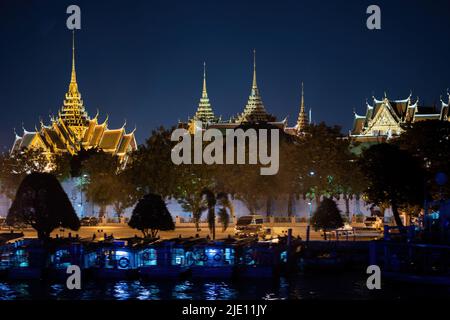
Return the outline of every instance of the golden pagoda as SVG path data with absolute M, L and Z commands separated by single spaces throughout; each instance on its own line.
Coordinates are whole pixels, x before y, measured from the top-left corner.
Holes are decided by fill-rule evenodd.
M 308 116 L 305 111 L 304 96 L 304 86 L 302 81 L 301 100 L 300 111 L 298 116 L 297 123 L 295 127 L 297 133 L 302 133 L 308 125 L 309 124 L 308 120 Z
M 252 123 L 269 122 L 273 122 L 276 120 L 274 116 L 268 113 L 265 108 L 257 85 L 256 76 L 256 50 L 253 50 L 253 76 L 251 92 L 246 105 L 242 114 L 238 117 L 237 122 L 240 123 Z
M 98 123 L 98 113 L 92 120 L 86 111 L 78 88 L 75 65 L 75 35 L 73 31 L 72 40 L 72 63 L 71 78 L 67 92 L 61 108 L 56 118 L 50 117 L 51 123 L 45 126 L 41 120 L 39 129 L 32 131 L 23 130 L 23 136 L 16 135 L 11 153 L 26 149 L 32 148 L 41 150 L 47 155 L 65 153 L 75 154 L 82 149 L 98 148 L 108 153 L 118 156 L 121 161 L 126 161 L 128 153 L 137 149 L 137 145 L 134 134 L 135 130 L 127 133 L 125 129 L 125 124 L 120 129 L 109 129 L 107 124 L 108 116 L 103 123 Z

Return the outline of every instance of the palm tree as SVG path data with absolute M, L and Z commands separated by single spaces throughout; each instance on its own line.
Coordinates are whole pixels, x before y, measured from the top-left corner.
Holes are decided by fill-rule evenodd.
M 209 189 L 205 188 L 200 195 L 205 199 L 207 206 L 208 214 L 207 218 L 208 222 L 208 226 L 212 234 L 212 239 L 215 239 L 215 223 L 216 215 L 215 208 L 217 204 L 220 206 L 219 211 L 219 218 L 222 224 L 222 231 L 226 230 L 229 224 L 229 211 L 232 215 L 233 211 L 233 206 L 226 193 L 221 192 L 216 195 Z
M 196 230 L 200 231 L 199 225 L 201 218 L 202 213 L 206 210 L 208 209 L 204 198 L 203 195 L 193 194 L 194 195 L 187 196 L 180 199 L 178 201 L 182 208 L 185 212 L 192 212 L 192 218 L 195 224 Z

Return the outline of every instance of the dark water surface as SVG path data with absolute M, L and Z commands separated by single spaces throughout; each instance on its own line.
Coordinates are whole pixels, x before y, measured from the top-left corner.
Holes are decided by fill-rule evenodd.
M 300 275 L 290 278 L 282 278 L 274 280 L 258 279 L 251 281 L 223 281 L 219 280 L 209 281 L 118 281 L 99 282 L 95 281 L 82 283 L 82 290 L 68 290 L 63 282 L 51 283 L 39 281 L 5 282 L 0 282 L 0 300 L 37 300 L 41 299 L 52 300 L 158 300 L 185 299 L 207 300 L 252 299 L 364 299 L 386 299 L 429 298 L 433 297 L 450 299 L 450 288 L 440 288 L 415 285 L 403 285 L 383 283 L 382 289 L 374 292 L 366 288 L 366 274 L 353 274 L 325 275 Z

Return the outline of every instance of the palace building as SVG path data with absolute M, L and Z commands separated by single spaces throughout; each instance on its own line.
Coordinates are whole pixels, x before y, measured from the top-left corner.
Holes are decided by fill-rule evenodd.
M 378 100 L 374 96 L 372 106 L 366 101 L 366 111 L 364 115 L 359 115 L 354 111 L 354 121 L 352 130 L 350 132 L 350 137 L 359 142 L 366 143 L 373 143 L 382 142 L 400 135 L 403 131 L 402 125 L 415 122 L 429 120 L 434 120 L 449 121 L 449 110 L 450 94 L 447 93 L 448 102 L 446 104 L 441 98 L 441 107 L 431 106 L 423 106 L 419 104 L 419 97 L 414 102 L 410 96 L 402 100 L 390 100 L 385 93 L 383 100 Z
M 197 129 L 215 128 L 220 130 L 237 128 L 242 125 L 253 125 L 266 124 L 278 128 L 288 134 L 295 135 L 301 135 L 306 127 L 309 123 L 308 117 L 305 110 L 303 84 L 302 85 L 301 104 L 297 122 L 294 127 L 288 127 L 286 118 L 282 121 L 277 121 L 275 116 L 267 112 L 265 107 L 257 84 L 256 75 L 256 53 L 254 50 L 253 55 L 253 76 L 251 89 L 249 97 L 242 113 L 232 117 L 227 121 L 223 121 L 221 117 L 215 116 L 210 102 L 208 96 L 206 86 L 206 71 L 204 63 L 203 82 L 203 86 L 202 95 L 195 115 L 185 123 L 180 122 L 178 127 L 187 127 L 192 134 Z M 202 121 L 202 128 L 197 128 L 198 121 Z
M 62 105 L 56 117 L 50 116 L 50 124 L 46 125 L 40 120 L 40 128 L 35 128 L 35 131 L 28 131 L 24 129 L 23 136 L 16 135 L 11 152 L 16 152 L 20 150 L 32 148 L 41 150 L 47 155 L 66 153 L 74 154 L 83 149 L 97 148 L 113 155 L 118 156 L 121 162 L 125 162 L 129 152 L 137 149 L 137 144 L 135 139 L 134 130 L 127 133 L 124 124 L 121 128 L 115 129 L 108 128 L 108 117 L 102 122 L 98 122 L 98 112 L 94 118 L 90 118 L 84 106 L 84 103 L 78 88 L 75 65 L 75 37 L 73 32 L 72 45 L 72 64 L 71 77 L 68 90 Z

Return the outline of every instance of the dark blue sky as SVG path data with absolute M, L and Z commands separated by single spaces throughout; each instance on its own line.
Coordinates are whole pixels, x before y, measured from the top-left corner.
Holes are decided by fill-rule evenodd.
M 130 131 L 136 124 L 138 142 L 142 143 L 152 129 L 160 125 L 170 126 L 194 113 L 201 93 L 202 63 L 206 59 L 208 71 L 208 91 L 215 113 L 227 117 L 242 111 L 250 91 L 252 70 L 252 48 L 257 49 L 258 84 L 267 110 L 282 119 L 287 115 L 291 126 L 297 118 L 300 98 L 300 83 L 304 80 L 306 105 L 313 109 L 313 120 L 342 125 L 347 131 L 353 122 L 352 108 L 363 114 L 366 99 L 374 95 L 381 97 L 385 90 L 391 98 L 406 98 L 411 90 L 426 104 L 436 103 L 450 85 L 449 37 L 450 27 L 449 1 L 405 0 L 375 1 L 239 1 L 235 0 L 205 1 L 24 1 L 0 0 L 0 91 L 1 119 L 0 145 L 4 151 L 13 143 L 13 127 L 21 133 L 22 121 L 28 130 L 32 130 L 41 116 L 47 123 L 49 112 L 56 113 L 61 106 L 70 79 L 71 47 L 71 34 L 66 27 L 66 7 L 71 4 L 80 5 L 82 13 L 82 30 L 77 33 L 77 69 L 78 83 L 88 112 L 93 117 L 100 108 L 100 120 L 109 113 L 110 127 L 121 126 L 125 118 Z M 382 8 L 382 31 L 371 31 L 366 28 L 366 6 L 376 3 Z

